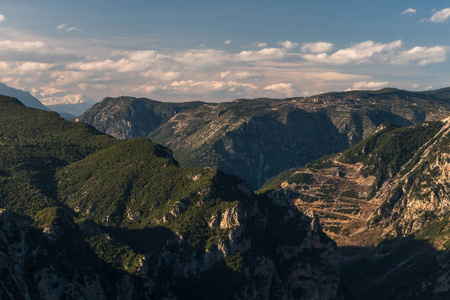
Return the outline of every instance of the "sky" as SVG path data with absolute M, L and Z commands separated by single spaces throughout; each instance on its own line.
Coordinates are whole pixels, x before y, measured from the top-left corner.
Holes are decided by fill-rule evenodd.
M 446 1 L 380 1 L 321 0 L 315 1 L 287 0 L 230 0 L 226 1 L 176 0 L 157 1 L 149 0 L 74 0 L 0 0 L 0 82 L 12 87 L 27 90 L 43 87 L 50 87 L 84 94 L 98 101 L 106 97 L 129 96 L 144 97 L 162 101 L 231 101 L 238 98 L 270 97 L 274 98 L 303 97 L 325 92 L 390 87 L 411 90 L 428 90 L 450 86 L 450 3 Z

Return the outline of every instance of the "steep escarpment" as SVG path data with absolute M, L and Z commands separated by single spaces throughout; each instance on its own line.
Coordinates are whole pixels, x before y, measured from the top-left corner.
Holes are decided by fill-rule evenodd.
M 55 114 L 25 107 L 14 98 L 0 97 L 0 192 L 1 196 L 0 231 L 0 297 L 20 299 L 75 298 L 96 299 L 124 298 L 131 299 L 157 299 L 161 298 L 188 299 L 210 298 L 267 299 L 273 298 L 332 299 L 337 296 L 339 276 L 337 252 L 334 242 L 323 233 L 314 214 L 303 214 L 282 197 L 274 199 L 254 194 L 241 179 L 212 168 L 183 169 L 179 167 L 170 150 L 145 138 L 123 141 L 114 139 L 85 124 L 67 122 Z
M 387 124 L 382 125 L 376 134 L 344 152 L 332 155 L 311 163 L 307 167 L 284 172 L 267 183 L 262 191 L 272 197 L 278 194 L 285 195 L 300 208 L 309 207 L 319 214 L 326 230 L 341 247 L 341 269 L 343 280 L 357 298 L 363 296 L 370 299 L 444 299 L 450 295 L 450 286 L 447 279 L 450 269 L 446 262 L 449 256 L 450 225 L 449 221 L 450 209 L 448 196 L 449 188 L 449 120 L 445 119 L 441 122 L 433 122 L 400 128 Z
M 143 98 L 121 97 L 117 98 L 106 98 L 83 114 L 78 120 L 92 125 L 101 131 L 119 139 L 129 139 L 146 136 L 156 129 L 163 123 L 181 111 L 193 109 L 205 103 L 200 102 L 184 103 L 177 104 L 171 103 L 165 103 Z
M 32 218 L 5 210 L 0 210 L 0 255 L 1 259 L 0 268 L 0 298 L 5 299 L 111 299 L 119 295 L 129 298 L 145 298 L 152 294 L 155 285 L 150 279 L 137 276 L 116 269 L 98 258 L 89 245 L 83 240 L 82 235 L 73 218 L 58 207 L 50 207 L 37 212 Z
M 405 126 L 415 123 L 442 119 L 450 113 L 450 106 L 443 91 L 411 92 L 394 89 L 386 89 L 378 91 L 356 91 L 341 93 L 330 93 L 306 98 L 237 100 L 229 103 L 163 103 L 146 99 L 124 98 L 113 99 L 109 98 L 95 106 L 78 119 L 91 124 L 100 130 L 116 137 L 126 139 L 145 136 L 171 149 L 176 159 L 185 167 L 219 167 L 222 171 L 242 177 L 253 189 L 260 188 L 265 181 L 287 169 L 301 166 L 324 155 L 345 150 L 374 133 L 378 126 L 385 122 Z M 142 103 L 139 109 L 135 108 L 137 102 Z

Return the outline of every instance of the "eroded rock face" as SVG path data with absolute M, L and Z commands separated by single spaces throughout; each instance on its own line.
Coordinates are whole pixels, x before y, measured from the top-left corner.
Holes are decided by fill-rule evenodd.
M 46 222 L 35 223 L 29 218 L 3 210 L 0 214 L 0 271 L 3 285 L 0 289 L 0 296 L 5 297 L 9 295 L 26 299 L 60 299 L 64 298 L 109 299 L 113 296 L 125 299 L 151 299 L 155 285 L 152 278 L 163 281 L 167 297 L 179 297 L 184 282 L 190 282 L 194 277 L 201 281 L 220 266 L 228 264 L 236 257 L 242 260 L 236 271 L 228 274 L 242 280 L 243 285 L 230 288 L 227 292 L 239 299 L 333 299 L 337 295 L 339 278 L 337 252 L 334 244 L 322 231 L 315 216 L 303 215 L 294 207 L 278 199 L 273 201 L 267 198 L 261 202 L 239 203 L 214 216 L 217 230 L 223 230 L 228 234 L 216 243 L 212 243 L 206 251 L 188 244 L 180 237 L 167 241 L 161 251 L 147 254 L 139 263 L 140 278 L 115 269 L 95 259 L 95 255 L 82 239 L 82 235 L 87 236 L 98 234 L 99 230 L 85 224 L 79 227 L 63 211 L 56 209 L 56 218 Z M 90 269 L 87 274 L 84 268 Z
M 30 218 L 15 214 L 4 209 L 0 214 L 0 283 L 0 299 L 109 299 L 113 297 L 123 297 L 123 299 L 134 299 L 151 293 L 151 289 L 154 285 L 150 279 L 145 280 L 133 278 L 128 274 L 113 269 L 95 259 L 93 254 L 76 233 L 75 225 L 70 222 L 70 217 L 64 214 L 55 229 L 50 225 L 40 229 L 31 226 L 32 222 Z
M 156 276 L 162 275 L 163 270 L 171 269 L 171 276 L 165 280 L 182 281 L 197 277 L 204 278 L 204 274 L 215 270 L 219 264 L 228 263 L 237 256 L 243 257 L 242 270 L 235 274 L 230 272 L 229 276 L 239 276 L 245 285 L 228 291 L 230 298 L 245 299 L 333 299 L 338 295 L 339 266 L 338 254 L 334 242 L 322 232 L 316 216 L 310 211 L 310 216 L 300 213 L 296 207 L 290 205 L 285 199 L 283 204 L 278 196 L 275 200 L 267 199 L 265 205 L 254 203 L 249 206 L 241 203 L 236 205 L 217 215 L 210 217 L 209 227 L 228 230 L 229 234 L 217 244 L 213 245 L 201 255 L 197 249 L 189 247 L 184 240 L 176 239 L 166 245 L 160 255 L 156 264 L 150 267 L 152 273 Z

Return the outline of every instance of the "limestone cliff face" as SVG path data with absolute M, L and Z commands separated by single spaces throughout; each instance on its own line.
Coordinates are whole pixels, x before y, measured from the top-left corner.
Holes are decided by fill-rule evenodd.
M 88 247 L 76 233 L 76 226 L 67 215 L 61 212 L 61 218 L 57 223 L 40 228 L 33 227 L 31 218 L 15 214 L 7 210 L 2 210 L 0 214 L 0 298 L 5 299 L 107 299 L 113 297 L 123 297 L 123 299 L 135 299 L 150 294 L 154 285 L 152 281 L 148 279 L 134 278 L 128 274 L 109 267 L 97 259 Z
M 0 273 L 3 284 L 0 288 L 1 298 L 30 299 L 61 299 L 65 298 L 104 299 L 119 297 L 126 299 L 151 299 L 163 296 L 167 299 L 201 299 L 226 295 L 230 299 L 333 299 L 338 296 L 339 262 L 335 243 L 323 233 L 316 216 L 310 210 L 303 214 L 280 194 L 255 201 L 241 202 L 208 217 L 210 228 L 222 231 L 226 234 L 206 247 L 191 245 L 183 235 L 166 239 L 162 245 L 146 252 L 133 266 L 121 266 L 113 262 L 100 260 L 94 246 L 85 242 L 108 231 L 107 238 L 112 244 L 127 241 L 91 222 L 78 225 L 61 209 L 46 209 L 38 214 L 35 220 L 3 210 L 0 214 Z M 144 243 L 147 238 L 144 234 L 141 241 L 130 241 L 130 245 Z M 216 286 L 219 280 L 226 280 L 227 284 Z M 109 246 L 105 243 L 102 251 L 107 251 Z M 117 268 L 112 268 L 110 262 L 115 264 Z
M 217 167 L 226 172 L 243 178 L 252 189 L 259 189 L 266 180 L 287 169 L 301 166 L 324 155 L 344 150 L 372 134 L 381 123 L 388 122 L 403 126 L 419 122 L 443 119 L 450 113 L 450 104 L 433 94 L 415 93 L 393 89 L 370 92 L 359 91 L 343 93 L 332 93 L 304 98 L 286 99 L 282 100 L 274 99 L 237 100 L 227 103 L 163 103 L 151 100 L 123 97 L 115 99 L 109 98 L 98 104 L 80 117 L 79 121 L 91 124 L 99 130 L 118 138 L 127 139 L 145 136 L 173 150 L 176 159 L 185 167 Z
M 414 164 L 408 171 L 398 175 L 387 182 L 385 188 L 380 191 L 377 196 L 384 202 L 375 215 L 375 221 L 379 220 L 385 227 L 384 232 L 387 234 L 404 236 L 423 231 L 423 229 L 439 220 L 446 220 L 446 216 L 450 213 L 450 199 L 449 195 L 450 189 L 450 148 L 449 144 L 450 138 L 449 120 L 448 118 L 443 121 L 444 125 L 440 131 L 432 138 L 423 145 L 415 158 Z M 450 236 L 443 235 L 439 232 L 440 237 L 437 243 L 442 245 Z
M 228 229 L 228 235 L 216 244 L 212 245 L 205 251 L 190 247 L 182 237 L 175 238 L 164 246 L 155 263 L 150 262 L 155 255 L 148 252 L 149 272 L 175 286 L 176 294 L 196 298 L 191 286 L 185 287 L 185 282 L 191 282 L 195 278 L 193 285 L 204 283 L 204 289 L 209 290 L 207 277 L 217 273 L 219 266 L 232 264 L 237 258 L 242 259 L 240 266 L 226 276 L 229 281 L 240 280 L 234 286 L 225 290 L 230 299 L 335 299 L 338 294 L 339 272 L 339 261 L 335 243 L 322 232 L 315 215 L 308 216 L 300 213 L 298 209 L 285 202 L 281 205 L 279 197 L 275 200 L 266 199 L 264 204 L 253 203 L 249 206 L 241 204 L 232 207 L 220 214 L 211 216 L 209 226 L 215 228 Z M 275 234 L 274 230 L 283 230 Z

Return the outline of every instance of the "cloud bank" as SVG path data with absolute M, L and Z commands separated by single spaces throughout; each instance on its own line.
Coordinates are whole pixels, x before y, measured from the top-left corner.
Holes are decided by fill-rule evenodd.
M 377 76 L 373 77 L 365 71 L 369 67 L 363 67 L 357 72 L 359 66 L 367 66 L 395 71 L 398 67 L 417 68 L 444 62 L 446 58 L 446 46 L 425 47 L 421 46 L 405 47 L 402 39 L 384 43 L 369 40 L 349 45 L 338 45 L 324 41 L 301 43 L 287 40 L 279 42 L 272 47 L 263 42 L 258 42 L 237 51 L 201 47 L 176 51 L 148 49 L 136 50 L 117 50 L 100 47 L 94 51 L 87 49 L 84 53 L 81 47 L 73 49 L 72 44 L 60 45 L 48 40 L 21 40 L 5 39 L 0 41 L 0 81 L 15 87 L 32 88 L 38 86 L 46 86 L 74 91 L 82 90 L 89 95 L 118 96 L 123 95 L 142 96 L 165 100 L 212 100 L 221 101 L 244 97 L 292 97 L 306 95 L 325 90 L 376 88 L 386 86 L 391 80 Z M 56 29 L 67 31 L 72 27 L 66 24 L 59 24 Z M 349 67 L 354 71 L 348 72 Z M 383 71 L 384 75 L 390 71 Z

